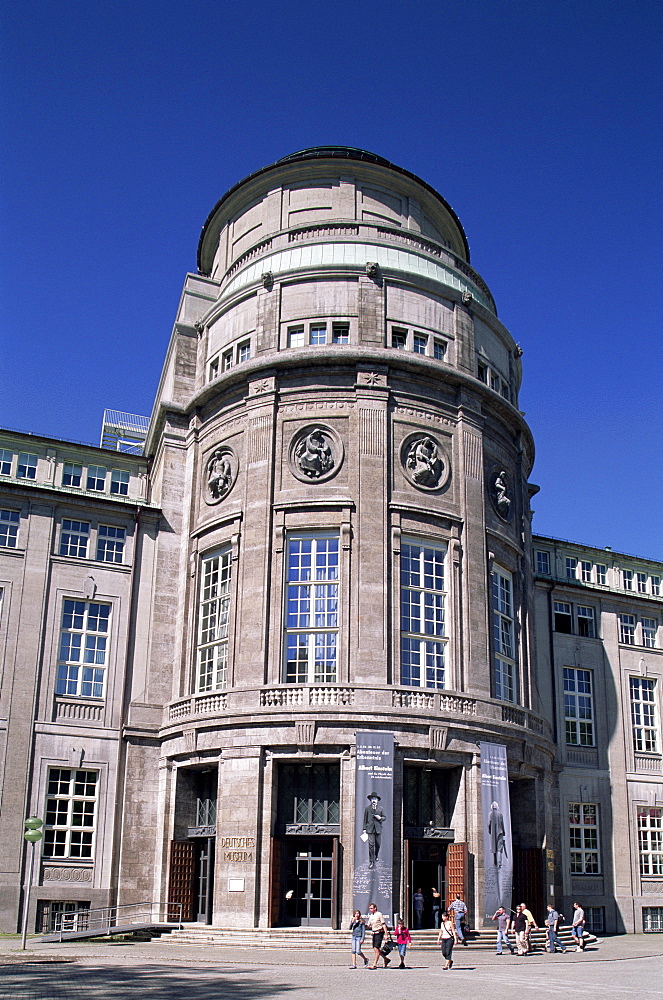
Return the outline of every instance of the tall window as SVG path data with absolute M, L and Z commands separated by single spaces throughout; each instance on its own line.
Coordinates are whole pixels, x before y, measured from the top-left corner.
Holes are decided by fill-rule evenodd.
M 582 669 L 565 667 L 563 672 L 564 682 L 565 724 L 566 742 L 569 746 L 594 746 L 593 711 L 591 671 Z
M 246 341 L 238 345 L 237 351 L 237 355 L 238 363 L 245 362 L 249 360 L 251 355 L 250 348 L 250 341 Z
M 411 542 L 403 542 L 401 546 L 401 681 L 403 685 L 431 688 L 445 688 L 446 627 L 445 548 Z
M 596 874 L 600 873 L 599 856 L 598 825 L 598 808 L 597 804 L 579 803 L 569 803 L 569 826 L 571 870 L 571 874 Z
M 43 856 L 47 858 L 78 859 L 91 859 L 93 855 L 98 772 L 89 770 L 78 770 L 58 768 L 49 769 L 44 831 Z
M 577 605 L 577 615 L 578 635 L 586 637 L 595 637 L 595 625 L 594 610 L 592 606 Z
M 604 586 L 607 584 L 607 566 L 604 564 L 596 564 L 597 582 L 598 584 Z
M 93 466 L 88 466 L 87 476 L 86 489 L 92 491 L 105 491 L 105 482 L 107 470 L 103 467 Z
M 20 521 L 20 515 L 18 511 L 2 509 L 0 512 L 0 546 L 9 547 L 17 547 L 18 530 Z
M 554 631 L 570 634 L 573 632 L 572 610 L 571 604 L 566 602 L 554 601 Z
M 11 472 L 13 457 L 13 451 L 6 449 L 0 449 L 0 475 L 10 476 Z
M 499 570 L 495 570 L 492 575 L 493 620 L 494 674 L 494 696 L 503 701 L 515 702 L 516 698 L 516 674 L 514 628 L 514 615 L 511 577 Z
M 590 583 L 592 579 L 592 562 L 583 560 L 581 563 L 581 578 L 582 582 Z
M 638 572 L 636 575 L 637 583 L 637 591 L 640 593 L 647 593 L 647 574 Z
M 90 523 L 81 521 L 63 518 L 60 536 L 60 541 L 59 554 L 65 556 L 74 556 L 82 558 L 86 558 L 88 553 L 88 547 L 90 528 Z
M 116 495 L 127 496 L 129 487 L 130 477 L 128 472 L 120 470 L 112 470 L 111 474 L 110 493 Z
M 537 573 L 541 575 L 550 575 L 550 556 L 548 552 L 544 550 L 538 550 L 536 553 Z
M 67 695 L 100 698 L 104 697 L 104 686 L 107 658 L 107 648 L 109 629 L 110 606 L 99 603 L 65 599 L 62 618 L 56 692 Z
M 125 528 L 108 525 L 99 525 L 97 537 L 97 553 L 96 558 L 100 561 L 119 564 L 123 563 L 123 558 L 125 539 Z
M 577 563 L 577 559 L 570 557 L 566 557 L 565 561 L 566 579 L 576 579 Z
M 628 614 L 619 614 L 619 641 L 624 644 L 635 645 L 635 628 L 636 620 L 634 615 Z
M 199 623 L 196 690 L 202 692 L 223 689 L 227 686 L 231 571 L 231 551 L 229 549 L 221 553 L 204 559 L 202 564 L 201 587 L 198 619 Z
M 651 576 L 651 592 L 653 596 L 660 596 L 661 584 L 661 580 L 660 576 Z
M 638 811 L 638 834 L 639 840 L 640 874 L 644 876 L 663 876 L 663 808 L 654 808 L 640 807 Z
M 337 536 L 325 537 L 312 536 L 288 539 L 286 625 L 286 659 L 285 680 L 290 683 L 314 683 L 335 682 L 337 678 L 337 648 L 339 621 L 339 540 Z
M 36 479 L 38 456 L 33 454 L 25 453 L 19 453 L 16 474 L 17 478 L 21 478 L 33 480 Z
M 80 487 L 82 475 L 82 466 L 79 464 L 65 462 L 63 467 L 62 484 L 63 486 Z
M 416 333 L 413 337 L 413 352 L 425 355 L 427 351 L 427 344 L 428 338 L 423 335 L 416 335 Z
M 628 590 L 633 590 L 633 577 L 634 575 L 632 570 L 623 569 L 622 571 L 623 589 Z
M 278 826 L 292 823 L 303 824 L 338 824 L 340 819 L 340 767 L 336 764 L 321 764 L 282 764 L 279 769 L 278 788 L 279 797 L 278 812 Z
M 654 679 L 639 677 L 630 677 L 630 688 L 631 714 L 634 749 L 641 752 L 658 752 L 658 739 L 655 698 L 656 694 L 656 683 Z
M 649 648 L 656 648 L 657 621 L 655 619 L 643 617 L 641 620 L 642 634 L 642 645 Z

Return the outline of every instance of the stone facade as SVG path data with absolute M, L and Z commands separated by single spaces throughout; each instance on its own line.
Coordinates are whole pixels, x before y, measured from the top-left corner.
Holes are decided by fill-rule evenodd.
M 530 537 L 533 439 L 518 407 L 522 352 L 498 319 L 490 290 L 472 267 L 461 223 L 443 199 L 420 179 L 369 153 L 335 147 L 297 153 L 245 179 L 222 198 L 205 223 L 199 246 L 199 274 L 187 276 L 141 458 L 43 439 L 2 436 L 10 462 L 1 481 L 8 533 L 2 553 L 4 669 L 0 721 L 6 741 L 1 837 L 3 926 L 14 929 L 21 906 L 22 814 L 46 815 L 48 833 L 33 895 L 38 927 L 54 923 L 57 905 L 177 900 L 191 918 L 234 928 L 290 923 L 338 926 L 352 909 L 356 732 L 392 732 L 395 740 L 393 897 L 395 910 L 407 913 L 419 883 L 465 893 L 473 922 L 482 923 L 483 861 L 479 761 L 482 740 L 507 747 L 514 846 L 515 891 L 540 907 L 578 894 L 591 900 L 611 929 L 638 927 L 640 899 L 663 905 L 654 877 L 633 884 L 628 868 L 610 860 L 618 830 L 607 825 L 616 774 L 636 863 L 638 803 L 661 803 L 660 749 L 629 750 L 629 676 L 655 679 L 660 669 L 660 607 L 652 564 L 633 559 L 634 573 L 647 571 L 647 595 L 557 575 L 558 541 Z M 595 719 L 591 747 L 566 746 L 563 668 L 592 671 Z M 549 608 L 570 589 L 591 589 L 585 606 L 597 608 L 593 636 L 580 635 L 576 610 L 570 633 L 553 632 Z M 602 860 L 569 842 L 569 802 L 598 806 Z M 659 631 L 644 657 L 619 643 L 614 616 L 626 600 L 640 608 L 634 639 L 642 640 L 646 605 Z M 18 474 L 23 452 L 39 453 L 33 479 Z M 536 561 L 544 550 L 551 559 L 547 576 Z M 88 467 L 107 469 L 101 489 Z M 579 864 L 601 874 L 569 874 Z M 650 684 L 636 690 L 646 702 Z

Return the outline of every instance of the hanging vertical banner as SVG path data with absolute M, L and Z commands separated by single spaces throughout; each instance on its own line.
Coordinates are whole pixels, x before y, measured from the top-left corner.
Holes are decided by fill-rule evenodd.
M 486 919 L 490 919 L 500 905 L 509 912 L 511 907 L 513 863 L 507 758 L 505 745 L 481 742 L 481 782 L 484 841 L 484 907 Z
M 393 796 L 394 738 L 392 733 L 357 732 L 356 739 L 355 843 L 354 850 L 353 906 L 366 915 L 370 903 L 374 903 L 387 920 L 392 915 L 393 859 Z

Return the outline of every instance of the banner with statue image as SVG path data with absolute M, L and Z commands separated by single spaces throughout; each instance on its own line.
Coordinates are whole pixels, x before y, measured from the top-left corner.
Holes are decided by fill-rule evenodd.
M 501 905 L 510 913 L 512 900 L 513 859 L 507 758 L 505 745 L 481 742 L 481 787 L 484 853 L 484 912 L 489 920 Z
M 393 733 L 357 732 L 356 737 L 356 765 L 353 906 L 366 915 L 370 903 L 374 903 L 387 920 L 391 923 L 393 876 L 393 806 L 394 738 Z

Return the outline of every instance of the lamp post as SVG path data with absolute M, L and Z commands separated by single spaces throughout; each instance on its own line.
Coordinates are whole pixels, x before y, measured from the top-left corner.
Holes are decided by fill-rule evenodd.
M 25 898 L 22 926 L 22 950 L 25 950 L 26 945 L 28 916 L 33 875 L 35 852 L 35 845 L 42 839 L 43 833 L 42 831 L 43 821 L 36 817 L 29 817 L 25 821 L 24 839 L 32 845 L 30 860 L 29 873 Z

